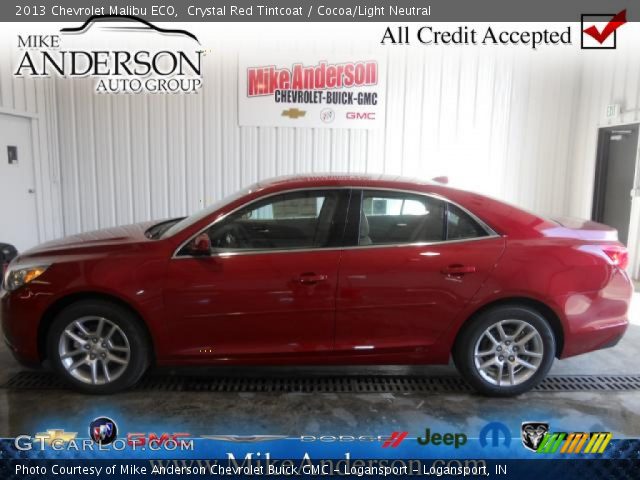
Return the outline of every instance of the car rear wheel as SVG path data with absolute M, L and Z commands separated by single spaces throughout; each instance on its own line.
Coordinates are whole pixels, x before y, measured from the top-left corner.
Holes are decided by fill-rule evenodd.
M 453 351 L 454 362 L 465 379 L 479 392 L 491 396 L 511 396 L 520 394 L 533 388 L 543 380 L 552 365 L 556 350 L 553 332 L 547 320 L 537 311 L 528 307 L 512 305 L 505 305 L 492 308 L 480 314 L 467 326 L 460 333 Z
M 127 388 L 135 384 L 146 370 L 149 363 L 149 351 L 145 333 L 136 317 L 128 310 L 116 304 L 99 300 L 86 300 L 71 305 L 63 310 L 55 319 L 49 331 L 47 342 L 48 357 L 55 371 L 74 387 L 84 392 L 100 394 L 113 393 Z

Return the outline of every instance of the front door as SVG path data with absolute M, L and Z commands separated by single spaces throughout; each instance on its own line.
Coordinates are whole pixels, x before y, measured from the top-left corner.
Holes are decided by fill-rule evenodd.
M 458 207 L 430 196 L 399 192 L 365 191 L 362 202 L 359 245 L 344 251 L 340 266 L 336 321 L 336 350 L 343 353 L 358 351 L 363 354 L 384 355 L 403 353 L 423 356 L 451 324 L 461 310 L 479 289 L 504 249 L 504 239 L 487 232 L 469 215 Z
M 334 335 L 335 299 L 340 250 L 336 247 L 341 240 L 349 190 L 310 190 L 282 194 L 259 200 L 218 222 L 206 230 L 212 243 L 213 255 L 209 257 L 191 258 L 187 247 L 170 261 L 165 299 L 171 338 L 181 357 L 201 358 L 205 361 L 235 357 L 305 356 L 331 350 Z
M 8 228 L 0 228 L 0 243 L 8 243 L 14 245 L 20 252 L 39 244 L 35 194 L 34 175 L 31 136 L 31 119 L 5 114 L 0 114 L 0 200 L 1 224 Z

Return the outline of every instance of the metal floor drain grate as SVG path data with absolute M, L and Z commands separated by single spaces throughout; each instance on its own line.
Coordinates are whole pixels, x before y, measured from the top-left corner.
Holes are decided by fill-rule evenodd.
M 281 393 L 429 393 L 470 393 L 471 389 L 460 377 L 450 376 L 433 376 L 370 375 L 328 376 L 255 377 L 239 376 L 213 377 L 174 375 L 152 375 L 145 376 L 133 390 L 138 391 L 167 391 L 186 392 L 191 391 L 222 392 Z M 631 391 L 640 390 L 640 375 L 584 375 L 568 376 L 549 376 L 534 390 L 544 392 L 617 391 Z M 10 390 L 27 390 L 63 389 L 67 387 L 54 375 L 47 372 L 19 372 L 11 377 L 3 387 Z

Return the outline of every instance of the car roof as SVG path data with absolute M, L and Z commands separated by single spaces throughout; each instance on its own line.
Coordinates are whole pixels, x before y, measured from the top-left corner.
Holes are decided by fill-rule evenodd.
M 266 179 L 258 182 L 258 186 L 262 188 L 268 188 L 273 187 L 284 188 L 303 185 L 316 187 L 329 186 L 352 186 L 357 187 L 372 186 L 401 187 L 406 188 L 407 185 L 413 185 L 416 187 L 431 185 L 436 185 L 436 183 L 415 177 L 408 177 L 396 175 L 382 174 L 342 173 L 311 173 L 313 174 L 291 175 L 287 175 Z

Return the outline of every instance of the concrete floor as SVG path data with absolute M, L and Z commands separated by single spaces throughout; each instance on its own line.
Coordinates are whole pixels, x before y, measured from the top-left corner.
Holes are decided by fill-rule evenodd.
M 99 415 L 113 416 L 126 431 L 146 425 L 151 431 L 168 430 L 189 432 L 193 434 L 283 434 L 290 435 L 313 434 L 387 434 L 395 430 L 407 430 L 414 435 L 423 432 L 425 427 L 449 427 L 450 431 L 478 432 L 489 421 L 502 421 L 518 432 L 522 421 L 545 421 L 562 428 L 583 431 L 612 431 L 617 437 L 640 437 L 640 391 L 624 392 L 573 392 L 559 393 L 535 392 L 511 399 L 491 399 L 472 394 L 384 393 L 357 394 L 341 393 L 311 394 L 179 392 L 128 392 L 107 397 L 87 396 L 68 391 L 45 391 L 0 389 L 0 436 L 6 437 L 55 427 L 73 431 L 86 431 L 88 422 Z M 630 318 L 632 322 L 625 338 L 614 348 L 556 362 L 550 374 L 640 374 L 637 357 L 640 340 L 640 293 L 636 292 Z M 364 374 L 393 374 L 401 373 L 429 375 L 455 374 L 451 366 L 437 367 L 345 367 L 319 368 L 303 367 L 292 369 L 301 375 Z M 20 369 L 5 348 L 0 347 L 0 385 Z M 234 375 L 291 375 L 292 368 L 263 368 L 234 369 Z M 229 370 L 210 369 L 198 371 L 203 375 L 229 374 Z

